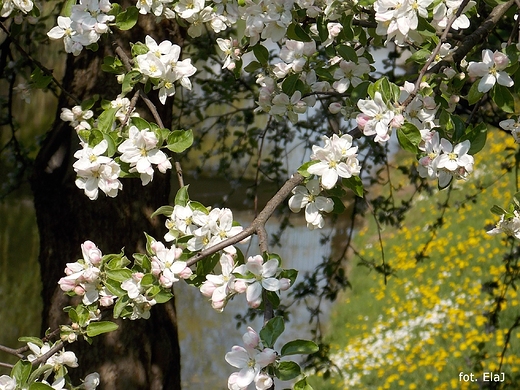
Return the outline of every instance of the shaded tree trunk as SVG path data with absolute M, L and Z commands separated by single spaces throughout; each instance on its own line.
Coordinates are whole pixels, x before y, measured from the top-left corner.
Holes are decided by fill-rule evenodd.
M 71 300 L 59 289 L 57 282 L 64 274 L 65 264 L 81 258 L 81 243 L 88 239 L 97 244 L 103 253 L 119 253 L 123 247 L 130 260 L 132 253 L 145 251 L 144 231 L 160 240 L 166 230 L 159 220 L 152 220 L 148 217 L 158 207 L 168 203 L 169 189 L 169 175 L 156 174 L 152 183 L 143 188 L 139 179 L 123 180 L 123 189 L 115 199 L 108 198 L 101 192 L 98 200 L 92 202 L 74 185 L 75 174 L 72 168 L 74 152 L 79 149 L 79 140 L 73 129 L 59 118 L 61 108 L 74 106 L 62 93 L 54 126 L 48 134 L 36 159 L 31 180 L 40 235 L 40 252 L 39 259 L 43 284 L 43 329 L 53 328 L 69 322 L 62 308 L 71 304 Z M 95 338 L 92 348 L 84 340 L 73 344 L 69 347 L 76 352 L 80 366 L 69 371 L 76 382 L 92 371 L 96 371 L 101 375 L 102 383 L 100 389 L 180 389 L 180 358 L 175 307 L 172 299 L 168 304 L 154 306 L 150 320 L 119 321 L 120 328 L 115 332 Z M 114 56 L 112 42 L 103 42 L 96 53 L 86 50 L 78 57 L 69 56 L 63 83 L 68 92 L 80 99 L 89 99 L 96 93 L 113 100 L 121 90 L 113 75 L 101 72 L 100 67 L 106 54 Z M 140 27 L 129 32 L 118 32 L 110 37 L 124 49 L 129 50 L 128 42 L 144 41 L 144 37 L 147 33 L 157 39 L 169 39 L 178 43 L 182 36 L 176 26 L 155 24 L 152 19 L 140 18 Z M 169 126 L 170 111 L 158 104 L 165 126 Z

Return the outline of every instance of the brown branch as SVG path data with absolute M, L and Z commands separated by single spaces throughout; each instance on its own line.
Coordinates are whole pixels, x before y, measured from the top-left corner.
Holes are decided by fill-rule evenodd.
M 59 341 L 58 343 L 47 352 L 31 362 L 32 366 L 35 367 L 39 366 L 40 364 L 45 362 L 52 356 L 64 347 L 64 345 L 65 345 L 63 341 Z
M 188 267 L 209 256 L 231 245 L 233 245 L 251 236 L 256 233 L 259 237 L 261 239 L 266 236 L 265 231 L 265 225 L 267 221 L 277 208 L 286 198 L 296 186 L 302 182 L 304 178 L 296 172 L 279 190 L 269 201 L 264 208 L 247 228 L 236 235 L 225 240 L 198 253 L 187 260 L 187 265 Z M 266 246 L 266 238 L 264 238 Z M 260 245 L 264 245 L 261 241 Z
M 18 349 L 14 349 L 1 345 L 0 346 L 0 351 L 2 351 L 15 356 L 21 359 L 25 357 Z
M 423 76 L 427 73 L 428 69 L 432 63 L 439 52 L 442 45 L 445 41 L 452 25 L 455 21 L 462 13 L 467 4 L 468 4 L 469 0 L 464 0 L 460 5 L 455 15 L 450 18 L 437 45 L 420 71 L 415 84 L 414 89 L 409 95 L 402 105 L 404 107 L 408 106 L 414 98 L 418 92 L 422 81 Z
M 430 73 L 438 73 L 440 68 L 448 66 L 452 63 L 459 63 L 475 46 L 483 41 L 489 34 L 507 11 L 515 2 L 515 0 L 509 0 L 508 2 L 495 6 L 486 19 L 474 32 L 467 36 L 457 50 L 453 53 L 448 55 L 441 61 L 428 71 Z

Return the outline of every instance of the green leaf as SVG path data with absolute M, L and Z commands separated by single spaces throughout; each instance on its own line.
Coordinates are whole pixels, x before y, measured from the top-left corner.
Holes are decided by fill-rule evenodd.
M 113 314 L 114 319 L 115 319 L 119 318 L 128 304 L 129 300 L 128 296 L 125 295 L 118 299 L 114 305 Z
M 116 16 L 116 25 L 119 29 L 124 30 L 129 30 L 134 27 L 138 20 L 139 15 L 139 11 L 136 6 L 131 6 L 124 11 L 120 13 Z
M 124 282 L 132 277 L 132 272 L 130 269 L 122 268 L 124 269 L 110 270 L 106 270 L 106 274 L 107 278 L 120 282 Z
M 399 143 L 403 149 L 409 151 L 413 153 L 418 153 L 418 146 L 422 140 L 420 132 L 416 126 L 411 123 L 406 122 L 401 127 L 397 129 L 397 136 Z
M 288 95 L 290 97 L 292 96 L 297 89 L 297 85 L 299 80 L 299 74 L 295 74 L 288 76 L 285 80 L 282 85 L 282 91 Z
M 150 130 L 151 126 L 149 122 L 144 119 L 140 117 L 132 117 L 130 122 L 140 130 L 146 130 L 146 129 Z
M 343 213 L 346 209 L 346 208 L 340 198 L 334 196 L 330 198 L 334 204 L 333 210 L 330 212 L 334 214 L 339 214 Z
M 40 376 L 49 371 L 52 371 L 53 367 L 53 366 L 49 364 L 45 364 L 32 372 L 27 382 L 31 383 L 38 379 Z M 31 390 L 33 389 L 32 385 L 38 384 L 42 384 L 40 383 L 33 383 L 30 387 Z M 53 390 L 51 387 L 47 388 L 48 387 L 42 389 L 48 389 Z
M 484 93 L 478 91 L 478 86 L 479 84 L 480 83 L 476 82 L 472 84 L 468 93 L 467 98 L 469 104 L 472 105 L 476 103 L 481 99 L 484 94 Z
M 305 163 L 301 166 L 298 168 L 297 172 L 305 178 L 310 177 L 311 174 L 308 172 L 308 168 L 312 165 L 313 165 L 319 162 L 319 160 L 312 160 Z
M 185 186 L 181 187 L 178 191 L 175 197 L 175 202 L 174 200 L 175 205 L 186 206 L 188 203 L 190 199 L 189 198 L 188 190 L 189 184 Z
M 156 280 L 152 274 L 148 273 L 146 274 L 145 274 L 141 280 L 141 285 L 145 287 L 149 286 L 154 284 L 155 280 Z
M 475 154 L 482 150 L 486 143 L 487 137 L 487 132 L 488 128 L 485 123 L 480 123 L 473 128 L 464 136 L 462 140 L 468 140 L 472 143 L 468 152 L 471 156 Z
M 499 84 L 495 84 L 495 85 L 491 91 L 492 98 L 495 103 L 499 108 L 505 112 L 510 113 L 515 113 L 515 109 L 514 98 L 509 89 L 506 87 Z
M 302 42 L 310 42 L 313 40 L 312 39 L 308 34 L 301 26 L 299 23 L 292 23 L 288 26 L 287 31 L 287 37 L 290 39 Z
M 358 62 L 358 57 L 356 52 L 351 46 L 345 45 L 341 45 L 336 48 L 337 52 L 344 60 L 349 61 L 356 63 Z
M 173 295 L 171 292 L 163 290 L 162 290 L 157 294 L 153 296 L 153 297 L 158 304 L 159 302 L 159 304 L 168 302 L 173 296 Z
M 130 92 L 133 88 L 135 84 L 136 84 L 141 80 L 143 76 L 140 72 L 136 70 L 133 70 L 125 74 L 122 84 L 122 94 L 125 95 Z
M 343 186 L 344 186 L 352 190 L 357 196 L 362 198 L 364 194 L 363 184 L 361 180 L 358 176 L 353 176 L 349 178 L 343 178 L 342 181 Z
M 351 95 L 351 100 L 356 101 L 360 99 L 364 99 L 367 97 L 368 89 L 371 84 L 369 81 L 364 81 L 358 85 L 352 90 Z
M 291 361 L 286 361 L 282 362 L 276 367 L 275 372 L 276 377 L 283 381 L 287 381 L 295 378 L 301 374 L 301 369 L 299 365 L 295 362 Z
M 103 133 L 103 139 L 106 140 L 108 145 L 107 150 L 107 156 L 110 157 L 114 156 L 115 152 L 117 151 L 116 142 L 113 137 L 115 136 L 115 132 L 111 132 L 109 133 Z
M 294 390 L 313 390 L 312 386 L 307 383 L 307 378 L 303 378 L 294 384 L 293 389 Z
M 252 49 L 254 54 L 260 64 L 265 67 L 268 63 L 269 57 L 269 50 L 264 46 L 259 43 L 252 47 Z
M 54 390 L 51 386 L 40 382 L 35 382 L 30 385 L 29 390 Z
M 93 322 L 88 325 L 86 329 L 86 334 L 90 337 L 94 337 L 101 334 L 111 332 L 117 330 L 119 326 L 115 323 L 110 321 L 101 321 L 99 322 Z
M 115 295 L 118 297 L 124 297 L 127 293 L 127 291 L 121 288 L 121 282 L 120 282 L 113 280 L 109 279 L 105 281 L 105 285 L 111 294 Z
M 47 87 L 48 85 L 52 80 L 52 76 L 46 75 L 43 72 L 40 68 L 36 68 L 32 73 L 31 76 L 32 86 L 39 89 L 43 89 Z
M 188 148 L 193 144 L 193 133 L 191 129 L 186 131 L 182 130 L 176 130 L 170 133 L 167 140 L 168 145 L 167 146 L 168 149 L 176 153 L 180 153 L 184 151 Z
M 244 71 L 251 73 L 263 67 L 262 66 L 258 61 L 251 61 L 245 68 L 244 66 Z
M 125 69 L 120 59 L 114 57 L 108 56 L 104 58 L 104 62 L 101 66 L 101 68 L 104 72 L 111 73 L 119 75 L 120 74 L 125 73 Z
M 169 217 L 172 215 L 174 208 L 174 207 L 167 205 L 159 207 L 156 211 L 155 211 L 151 214 L 150 218 L 152 218 L 158 215 L 164 215 L 168 217 Z
M 32 365 L 29 361 L 25 361 L 19 360 L 14 366 L 11 371 L 11 377 L 15 378 L 18 385 L 19 384 L 20 385 L 26 383 L 31 373 L 32 369 Z
M 40 338 L 36 337 L 25 336 L 18 338 L 18 341 L 25 343 L 31 342 L 32 343 L 40 347 L 40 349 L 43 345 L 43 341 Z
M 504 209 L 497 205 L 493 205 L 493 207 L 489 210 L 494 214 L 500 216 L 501 216 L 507 213 Z
M 281 356 L 285 356 L 299 354 L 310 354 L 318 352 L 319 348 L 317 344 L 309 340 L 304 340 L 299 339 L 290 341 L 284 345 L 281 349 Z
M 420 49 L 413 53 L 411 57 L 406 60 L 407 63 L 411 63 L 412 64 L 417 63 L 421 63 L 419 64 L 425 63 L 430 56 L 432 54 L 430 50 L 424 49 Z
M 98 118 L 98 128 L 102 133 L 106 133 L 112 130 L 112 125 L 114 121 L 116 112 L 118 111 L 118 107 L 113 107 L 109 109 L 102 112 Z
M 282 317 L 277 316 L 268 321 L 261 330 L 259 335 L 265 347 L 272 348 L 278 338 L 283 332 L 285 329 L 284 321 Z
M 146 54 L 149 50 L 149 48 L 144 44 L 140 42 L 136 42 L 138 43 L 133 44 L 131 50 L 132 57 L 136 57 L 139 55 Z

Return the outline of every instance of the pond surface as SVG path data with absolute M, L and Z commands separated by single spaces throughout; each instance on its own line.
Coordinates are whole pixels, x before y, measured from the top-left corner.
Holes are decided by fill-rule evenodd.
M 33 206 L 31 200 L 25 197 L 19 197 L 0 204 L 0 344 L 13 347 L 18 346 L 17 338 L 23 335 L 38 335 L 40 328 L 39 314 L 41 310 L 39 267 L 37 262 L 38 246 L 38 237 Z M 245 313 L 248 308 L 244 296 L 238 296 L 228 304 L 225 311 L 221 313 L 215 312 L 199 290 L 180 282 L 175 289 L 181 344 L 183 390 L 218 390 L 227 388 L 227 378 L 235 369 L 225 362 L 224 355 L 235 345 L 241 345 L 245 326 L 237 329 L 235 315 Z M 312 271 L 330 251 L 330 247 L 324 247 L 319 243 L 321 235 L 336 234 L 332 229 L 325 229 L 319 233 L 310 231 L 306 227 L 302 212 L 291 220 L 294 226 L 283 233 L 282 239 L 283 247 L 270 249 L 282 257 L 284 268 L 295 268 L 300 270 L 299 281 L 304 275 L 305 271 Z M 294 307 L 292 311 L 290 327 L 277 343 L 278 347 L 290 338 L 310 338 L 308 311 L 303 307 Z M 254 218 L 248 211 L 234 212 L 235 219 L 244 225 Z M 247 256 L 258 254 L 257 244 L 254 240 L 247 246 L 241 248 Z M 276 220 L 268 222 L 267 230 L 271 233 L 278 231 L 278 224 Z M 0 362 L 13 362 L 11 357 L 0 352 Z M 261 318 L 252 325 L 258 331 L 261 327 Z M 0 367 L 0 374 L 9 373 L 7 369 Z

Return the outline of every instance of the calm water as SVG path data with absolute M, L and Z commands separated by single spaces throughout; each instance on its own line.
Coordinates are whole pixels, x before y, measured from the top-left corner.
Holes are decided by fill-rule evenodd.
M 19 198 L 0 205 L 0 344 L 15 347 L 19 345 L 16 339 L 22 335 L 37 335 L 40 328 L 39 314 L 41 305 L 40 296 L 39 268 L 37 262 L 38 238 L 33 207 L 30 199 Z M 178 313 L 182 355 L 182 368 L 183 388 L 189 390 L 225 389 L 228 375 L 235 370 L 225 362 L 224 356 L 235 344 L 240 345 L 245 328 L 236 329 L 235 314 L 245 314 L 247 307 L 244 296 L 239 296 L 230 302 L 223 313 L 216 312 L 198 290 L 180 282 L 175 290 Z M 301 213 L 292 220 L 295 227 L 286 231 L 282 237 L 283 248 L 271 248 L 272 251 L 282 256 L 285 268 L 296 268 L 300 270 L 299 278 L 303 277 L 304 272 L 312 270 L 331 249 L 319 244 L 320 234 L 307 230 Z M 293 311 L 291 330 L 279 340 L 280 345 L 289 338 L 303 338 L 310 337 L 307 310 L 303 307 L 295 307 Z M 235 218 L 244 225 L 252 220 L 252 216 L 246 212 L 235 213 Z M 267 230 L 274 233 L 277 229 L 277 221 L 270 221 Z M 257 244 L 253 241 L 249 247 L 249 255 L 257 254 Z M 0 352 L 0 361 L 13 361 L 8 357 Z M 258 331 L 261 326 L 261 319 L 252 326 Z M 334 233 L 329 229 L 319 233 L 328 234 Z M 0 367 L 0 375 L 8 372 Z M 242 246 L 244 253 L 248 250 L 248 246 Z

